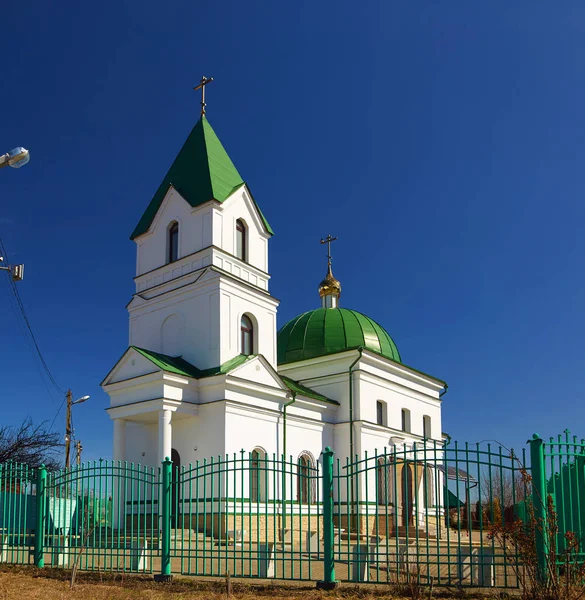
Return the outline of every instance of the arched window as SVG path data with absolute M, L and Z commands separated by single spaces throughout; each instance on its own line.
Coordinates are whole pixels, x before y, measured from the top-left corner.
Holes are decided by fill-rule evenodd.
M 424 499 L 423 497 L 424 504 L 427 508 L 430 507 L 435 506 L 434 489 L 433 481 L 434 469 L 428 465 L 423 472 L 423 487 Z
M 170 263 L 174 262 L 178 260 L 179 242 L 179 226 L 177 222 L 173 222 L 170 226 L 168 230 L 167 257 L 167 262 Z
M 423 419 L 423 438 L 428 439 L 432 438 L 431 431 L 431 420 L 430 416 L 424 414 Z
M 237 258 L 241 259 L 243 261 L 247 261 L 247 229 L 245 224 L 240 218 L 236 222 L 236 250 L 235 254 Z
M 387 424 L 386 407 L 386 403 L 382 401 L 378 400 L 376 403 L 376 421 L 378 425 L 386 426 Z
M 313 483 L 315 480 L 316 473 L 313 458 L 307 453 L 305 452 L 300 455 L 298 460 L 297 481 L 297 499 L 300 503 L 309 504 L 315 502 L 315 495 Z
M 406 432 L 410 432 L 410 410 L 406 409 L 402 409 L 401 412 L 401 418 L 402 420 L 401 425 L 402 431 Z
M 250 355 L 254 353 L 254 329 L 252 321 L 247 315 L 243 315 L 241 319 L 241 332 L 240 353 L 246 355 Z
M 266 483 L 268 475 L 267 463 L 266 458 L 266 454 L 264 450 L 260 448 L 255 448 L 250 455 L 250 498 L 251 502 L 266 502 Z
M 378 458 L 376 472 L 377 480 L 377 484 L 376 488 L 377 492 L 377 504 L 388 506 L 394 504 L 394 500 L 395 488 L 394 484 L 395 478 L 395 470 L 393 457 L 386 456 Z

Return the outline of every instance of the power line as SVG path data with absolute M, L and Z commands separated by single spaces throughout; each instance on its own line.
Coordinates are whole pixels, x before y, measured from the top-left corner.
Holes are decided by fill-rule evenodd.
M 62 402 L 57 411 L 53 419 L 49 428 L 49 431 L 51 431 L 55 423 L 55 422 L 59 415 L 65 403 L 66 399 L 66 397 L 64 397 Z
M 17 302 L 17 305 L 20 310 L 22 317 L 32 339 L 36 353 L 47 376 L 52 385 L 63 395 L 66 393 L 60 388 L 52 374 L 44 358 L 37 341 L 25 309 L 24 305 L 20 296 L 15 282 L 9 276 L 9 282 L 11 290 Z M 0 251 L 3 257 L 8 261 L 8 256 L 2 239 L 0 236 Z

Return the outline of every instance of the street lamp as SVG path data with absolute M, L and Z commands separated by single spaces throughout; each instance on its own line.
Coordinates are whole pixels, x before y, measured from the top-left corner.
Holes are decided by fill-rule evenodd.
M 10 151 L 5 154 L 0 155 L 0 168 L 4 167 L 9 166 L 13 168 L 19 168 L 25 165 L 29 162 L 30 158 L 29 151 L 22 147 L 16 147 Z
M 70 467 L 70 449 L 72 433 L 71 420 L 71 406 L 82 403 L 88 400 L 91 396 L 86 395 L 74 401 L 73 402 L 72 394 L 71 390 L 68 390 L 66 396 L 67 407 L 66 408 L 66 415 L 65 452 L 66 454 L 65 467 L 68 468 Z

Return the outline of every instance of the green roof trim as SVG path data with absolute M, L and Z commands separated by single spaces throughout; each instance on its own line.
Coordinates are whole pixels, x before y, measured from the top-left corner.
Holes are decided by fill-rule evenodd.
M 321 394 L 286 376 L 279 375 L 284 384 L 293 392 L 303 396 L 328 403 L 338 405 L 340 403 Z
M 240 354 L 229 360 L 225 362 L 220 366 L 211 368 L 201 371 L 200 378 L 209 377 L 228 373 L 237 367 L 243 364 L 249 360 L 256 357 L 258 355 L 248 355 Z
M 202 372 L 190 363 L 179 357 L 172 357 L 134 346 L 130 346 L 130 347 L 149 360 L 158 367 L 163 370 L 169 372 L 194 378 L 200 378 L 202 373 Z
M 362 347 L 377 353 L 398 363 L 403 363 L 395 343 L 385 329 L 368 317 L 356 311 L 342 308 L 321 308 L 301 314 L 290 321 L 279 330 L 277 341 L 278 364 L 284 364 L 331 354 L 358 347 Z
M 238 355 L 217 367 L 201 370 L 180 357 L 173 357 L 134 346 L 129 347 L 133 349 L 152 362 L 161 369 L 165 371 L 198 379 L 229 373 L 233 369 L 258 355 Z
M 245 183 L 204 115 L 194 127 L 174 161 L 131 236 L 132 240 L 146 232 L 152 223 L 167 193 L 171 184 L 191 206 L 195 207 L 211 200 L 223 202 Z M 272 229 L 253 198 L 252 199 L 268 233 L 273 234 Z

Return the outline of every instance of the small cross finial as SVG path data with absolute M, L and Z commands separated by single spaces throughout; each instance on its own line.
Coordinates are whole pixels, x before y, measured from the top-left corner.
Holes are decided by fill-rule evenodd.
M 205 86 L 213 81 L 212 77 L 210 78 L 203 76 L 200 81 L 199 85 L 194 88 L 193 87 L 194 91 L 201 89 L 202 94 L 201 105 L 201 116 L 204 116 L 206 113 L 205 90 Z
M 326 243 L 328 246 L 327 259 L 328 257 L 328 265 L 331 266 L 331 244 L 332 242 L 337 240 L 338 238 L 337 237 L 333 237 L 329 234 L 326 238 L 320 240 L 321 245 Z

